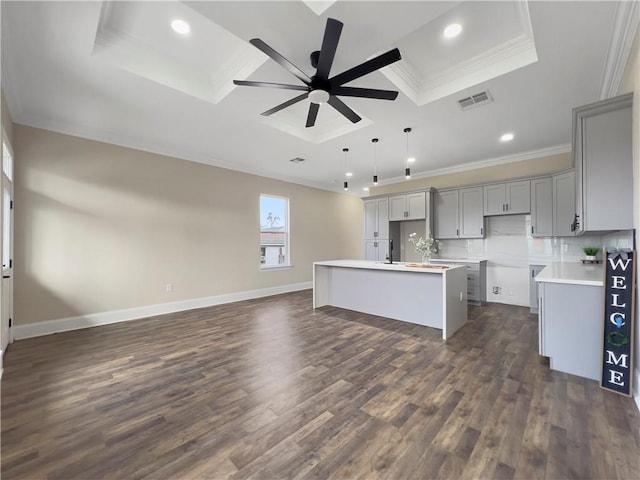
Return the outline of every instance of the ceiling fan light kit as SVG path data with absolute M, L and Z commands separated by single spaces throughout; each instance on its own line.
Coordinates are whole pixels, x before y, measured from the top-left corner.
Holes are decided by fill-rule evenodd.
M 362 118 L 341 100 L 337 96 L 357 97 L 373 99 L 394 100 L 398 97 L 398 91 L 342 86 L 348 83 L 400 60 L 401 54 L 397 47 L 370 60 L 349 69 L 331 78 L 329 76 L 344 23 L 328 17 L 325 29 L 321 49 L 310 54 L 312 68 L 316 68 L 316 74 L 310 77 L 259 38 L 250 39 L 250 43 L 260 50 L 288 71 L 305 85 L 299 85 L 237 80 L 233 81 L 235 85 L 294 90 L 306 92 L 262 113 L 263 116 L 269 116 L 283 109 L 309 98 L 310 102 L 306 123 L 306 127 L 311 127 L 315 125 L 320 105 L 327 103 L 353 123 L 359 122 Z

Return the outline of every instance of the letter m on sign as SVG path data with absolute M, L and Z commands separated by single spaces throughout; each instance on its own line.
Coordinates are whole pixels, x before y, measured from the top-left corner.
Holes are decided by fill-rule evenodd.
M 604 288 L 605 302 L 601 358 L 601 387 L 624 395 L 631 396 L 632 389 L 634 340 L 635 274 L 636 270 L 635 259 L 635 251 L 623 251 L 607 252 L 605 265 Z

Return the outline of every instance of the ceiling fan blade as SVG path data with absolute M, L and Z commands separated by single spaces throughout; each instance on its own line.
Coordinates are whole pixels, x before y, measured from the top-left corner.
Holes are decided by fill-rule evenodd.
M 307 120 L 306 123 L 306 127 L 311 127 L 315 125 L 315 123 L 318 113 L 320 105 L 312 102 L 310 104 Z
M 333 95 L 331 95 L 328 101 L 329 104 L 353 123 L 358 123 L 361 119 L 361 117 L 355 113 L 352 109 L 339 99 Z
M 331 94 L 345 96 L 389 100 L 395 100 L 398 95 L 397 91 L 384 90 L 365 88 L 351 87 L 339 86 L 331 89 Z
M 287 101 L 260 114 L 263 116 L 269 116 L 283 109 L 301 101 L 308 97 L 308 92 L 293 98 Z
M 384 67 L 401 59 L 400 49 L 396 48 L 374 58 L 333 77 L 330 81 L 332 85 L 342 85 L 349 82 L 366 75 L 374 71 Z
M 328 17 L 325 29 L 324 36 L 320 52 L 316 74 L 317 77 L 324 80 L 328 79 L 330 71 L 335 55 L 343 26 L 343 23 L 337 20 Z
M 309 91 L 309 86 L 283 84 L 264 82 L 247 81 L 239 80 L 232 80 L 235 85 L 243 86 L 262 87 L 283 89 L 290 90 Z
M 258 38 L 250 39 L 250 43 L 267 55 L 307 85 L 311 83 L 311 78 L 298 68 L 260 39 Z

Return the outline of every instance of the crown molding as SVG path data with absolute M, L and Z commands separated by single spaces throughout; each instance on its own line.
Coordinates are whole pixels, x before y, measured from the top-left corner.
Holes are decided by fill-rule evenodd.
M 80 138 L 151 153 L 180 160 L 193 162 L 247 174 L 319 189 L 335 192 L 336 186 L 320 182 L 315 182 L 289 175 L 275 174 L 259 168 L 250 168 L 239 166 L 235 163 L 223 161 L 212 157 L 209 153 L 188 150 L 174 145 L 162 145 L 141 141 L 137 139 L 106 131 L 100 131 L 82 126 L 74 125 L 56 120 L 33 116 L 27 116 L 13 122 L 22 125 Z
M 517 21 L 520 27 L 520 34 L 509 39 L 485 51 L 452 66 L 426 78 L 407 58 L 381 69 L 381 72 L 419 107 L 474 86 L 535 62 L 538 60 L 528 7 L 528 1 L 517 2 Z
M 638 27 L 640 20 L 640 2 L 634 1 L 621 1 L 617 2 L 605 65 L 601 82 L 600 95 L 600 99 L 604 99 L 612 97 L 618 94 L 620 85 Z
M 467 163 L 459 165 L 415 173 L 411 177 L 412 180 L 462 172 L 484 168 L 503 165 L 538 158 L 571 152 L 571 144 L 562 144 L 523 152 Z M 407 181 L 404 176 L 399 176 L 380 181 L 379 185 L 388 185 Z

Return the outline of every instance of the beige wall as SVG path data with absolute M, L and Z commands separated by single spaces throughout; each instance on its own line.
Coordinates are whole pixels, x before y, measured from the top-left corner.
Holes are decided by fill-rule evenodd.
M 636 34 L 635 40 L 625 70 L 619 94 L 634 91 L 633 110 L 633 139 L 634 191 L 634 225 L 636 232 L 636 243 L 640 240 L 638 236 L 640 232 L 640 29 Z M 640 409 L 640 295 L 636 295 L 635 324 L 635 348 L 634 355 L 635 371 L 634 386 L 636 403 Z M 640 260 L 636 258 L 636 275 L 637 283 L 640 284 Z
M 527 160 L 496 166 L 480 168 L 466 171 L 411 180 L 394 184 L 380 186 L 371 188 L 370 195 L 381 195 L 429 187 L 442 188 L 477 184 L 553 173 L 572 168 L 572 160 L 570 152 Z
M 312 281 L 312 261 L 362 257 L 362 202 L 359 198 L 237 172 L 23 126 L 14 125 L 14 146 L 16 165 L 15 200 L 15 321 L 17 325 L 68 317 Z M 266 272 L 259 270 L 259 196 L 261 192 L 290 198 L 292 269 Z M 174 292 L 167 293 L 164 286 L 173 282 Z

